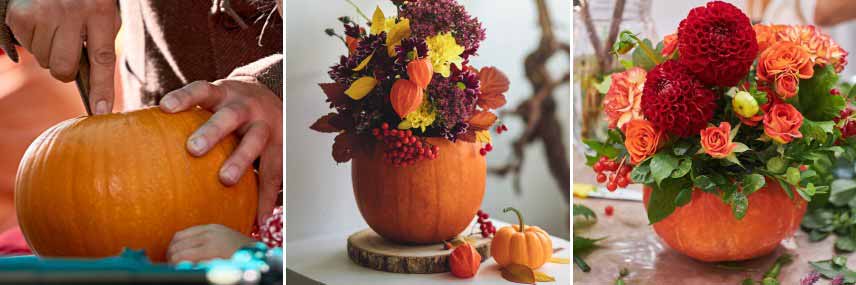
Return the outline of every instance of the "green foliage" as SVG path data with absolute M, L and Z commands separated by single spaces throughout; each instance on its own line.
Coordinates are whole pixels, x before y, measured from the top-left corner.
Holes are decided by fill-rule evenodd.
M 652 185 L 653 189 L 650 196 L 647 211 L 649 223 L 653 224 L 664 219 L 674 212 L 676 206 L 675 202 L 680 192 L 685 189 L 690 188 L 692 184 L 689 180 L 684 178 L 676 179 L 670 179 L 665 180 L 658 184 Z
M 851 284 L 856 283 L 856 272 L 848 268 L 845 256 L 836 256 L 831 259 L 813 262 L 809 262 L 813 269 L 819 273 L 826 279 L 831 279 L 840 275 L 843 276 L 844 282 L 846 284 Z
M 812 121 L 808 119 L 804 119 L 800 131 L 803 135 L 805 140 L 810 143 L 814 140 L 817 140 L 823 142 L 827 141 L 828 136 L 832 135 L 834 130 L 835 124 L 833 121 L 826 121 L 818 122 Z
M 653 59 L 651 59 L 649 54 L 642 47 L 638 47 L 633 50 L 633 52 L 631 56 L 635 66 L 640 67 L 646 70 L 650 70 L 656 65 Z M 646 45 L 652 51 L 651 55 L 653 55 L 659 62 L 663 62 L 664 60 L 661 55 L 664 46 L 661 41 L 655 48 L 650 40 L 644 39 L 642 44 Z
M 589 208 L 581 204 L 573 204 L 572 212 L 574 217 L 580 216 L 587 219 L 597 219 L 597 217 L 595 213 Z
M 806 119 L 813 121 L 830 121 L 838 116 L 845 107 L 845 98 L 842 96 L 830 96 L 830 90 L 835 87 L 838 81 L 838 77 L 831 65 L 823 67 L 816 67 L 812 78 L 800 81 L 798 94 L 792 102 L 797 109 L 801 112 Z
M 654 155 L 649 166 L 650 170 L 655 182 L 659 185 L 666 178 L 670 177 L 672 173 L 679 165 L 679 160 L 674 156 L 666 152 L 662 151 Z

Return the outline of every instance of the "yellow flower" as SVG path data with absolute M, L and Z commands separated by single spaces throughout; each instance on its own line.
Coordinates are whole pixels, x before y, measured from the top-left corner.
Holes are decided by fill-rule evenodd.
M 436 118 L 436 113 L 432 104 L 425 98 L 419 108 L 415 111 L 411 112 L 405 116 L 405 120 L 404 120 L 398 125 L 398 129 L 403 129 L 419 128 L 423 133 L 427 127 L 432 125 Z
M 360 100 L 371 92 L 374 88 L 378 82 L 376 79 L 370 76 L 364 76 L 353 82 L 349 88 L 344 93 L 354 100 Z
M 465 50 L 463 47 L 457 44 L 454 37 L 449 33 L 443 33 L 427 38 L 426 42 L 429 50 L 428 55 L 433 66 L 434 71 L 445 77 L 449 76 L 451 71 L 450 66 L 451 64 L 455 64 L 460 67 L 462 64 L 463 60 L 460 56 Z

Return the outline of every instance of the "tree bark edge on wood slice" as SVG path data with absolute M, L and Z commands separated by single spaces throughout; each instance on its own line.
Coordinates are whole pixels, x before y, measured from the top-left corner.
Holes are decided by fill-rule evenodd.
M 381 271 L 396 273 L 419 274 L 441 273 L 449 271 L 448 262 L 452 249 L 444 250 L 442 244 L 418 245 L 407 245 L 397 244 L 384 239 L 370 229 L 365 229 L 352 234 L 347 241 L 347 249 L 349 258 L 358 265 Z M 473 245 L 482 257 L 482 263 L 490 257 L 490 238 L 483 238 L 479 236 Z

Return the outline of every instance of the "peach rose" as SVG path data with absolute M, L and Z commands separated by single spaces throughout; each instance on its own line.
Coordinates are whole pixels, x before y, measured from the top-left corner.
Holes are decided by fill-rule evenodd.
M 704 151 L 713 158 L 721 159 L 726 157 L 732 153 L 737 144 L 733 143 L 731 137 L 731 126 L 729 122 L 721 122 L 718 127 L 714 126 L 710 126 L 700 131 L 701 141 L 701 145 Z
M 671 34 L 666 36 L 663 41 L 664 45 L 662 52 L 661 51 L 662 56 L 668 56 L 672 54 L 677 46 L 677 33 L 673 33 Z
M 660 140 L 663 135 L 662 131 L 656 129 L 652 123 L 646 120 L 640 119 L 633 119 L 626 124 L 625 139 L 625 147 L 630 155 L 632 164 L 636 164 L 656 153 L 660 145 Z
M 779 97 L 786 99 L 796 95 L 796 88 L 800 79 L 807 79 L 813 77 L 813 65 L 806 47 L 791 42 L 781 41 L 774 44 L 762 52 L 758 62 L 757 73 L 758 80 L 770 83 L 774 83 L 776 92 Z
M 780 103 L 772 106 L 769 111 L 765 114 L 763 122 L 765 134 L 779 144 L 786 144 L 790 142 L 795 138 L 802 138 L 802 134 L 799 130 L 803 122 L 803 116 L 798 110 L 791 105 L 786 103 Z
M 788 26 L 780 25 L 771 25 L 757 24 L 752 26 L 755 31 L 758 44 L 759 48 L 759 52 L 762 52 L 772 45 L 774 43 L 779 41 L 779 31 L 786 28 Z
M 611 76 L 612 82 L 603 102 L 604 108 L 610 128 L 621 127 L 630 120 L 642 118 L 641 109 L 641 98 L 644 85 L 646 78 L 646 70 L 636 67 L 626 71 L 612 74 Z

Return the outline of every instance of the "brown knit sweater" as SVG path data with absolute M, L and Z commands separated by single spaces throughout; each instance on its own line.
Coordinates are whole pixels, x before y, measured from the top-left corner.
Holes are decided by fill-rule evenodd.
M 282 45 L 283 21 L 273 6 L 261 4 L 265 1 L 235 0 L 228 1 L 220 0 L 207 1 L 199 0 L 165 1 L 148 0 L 120 0 L 123 32 L 121 40 L 123 51 L 121 62 L 124 92 L 138 92 L 143 105 L 156 105 L 164 94 L 197 80 L 213 81 L 233 75 L 253 75 L 282 99 L 282 76 L 283 70 Z M 0 24 L 0 46 L 13 60 L 17 61 L 17 55 L 13 47 L 14 40 L 7 26 Z M 0 19 L 5 19 L 7 0 L 0 0 Z M 229 9 L 221 9 L 223 2 L 230 2 L 234 15 L 227 13 Z

